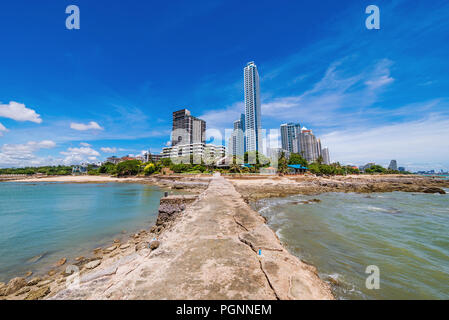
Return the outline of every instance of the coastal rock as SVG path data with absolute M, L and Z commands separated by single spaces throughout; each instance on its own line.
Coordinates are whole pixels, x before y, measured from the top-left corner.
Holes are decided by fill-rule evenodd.
M 32 271 L 28 271 L 24 276 L 26 278 L 30 277 L 33 273 Z
M 49 275 L 47 276 L 54 276 L 56 274 L 56 270 L 51 270 L 50 271 L 49 270 L 47 274 Z
M 425 188 L 423 191 L 423 193 L 430 193 L 432 194 L 437 193 L 442 194 L 446 194 L 446 193 L 443 189 L 436 187 L 428 187 L 430 188 Z
M 18 296 L 22 295 L 29 292 L 32 289 L 29 287 L 24 287 L 18 291 L 15 295 Z
M 156 250 L 160 245 L 160 241 L 156 240 L 154 240 L 150 242 L 150 249 L 152 250 Z
M 86 266 L 86 269 L 93 269 L 97 267 L 101 264 L 101 260 L 95 260 L 93 261 L 92 261 L 87 264 L 86 264 L 85 268 Z
M 81 261 L 85 259 L 84 256 L 80 256 L 76 258 L 75 261 L 77 262 Z
M 100 247 L 93 250 L 94 255 L 95 254 L 100 254 L 101 253 L 103 249 Z
M 39 277 L 34 277 L 36 278 L 32 278 L 27 284 L 27 286 L 33 286 L 39 283 L 40 281 L 41 283 L 41 278 Z
M 131 246 L 130 245 L 129 243 L 125 244 L 124 244 L 120 246 L 120 249 L 123 250 L 127 249 Z
M 49 294 L 50 292 L 50 287 L 48 286 L 44 287 L 43 287 L 29 293 L 25 299 L 26 300 L 38 300 L 43 298 Z
M 6 288 L 5 295 L 8 295 L 13 294 L 19 290 L 27 285 L 27 283 L 25 279 L 21 277 L 17 277 L 11 280 L 10 280 Z
M 116 245 L 109 247 L 104 250 L 104 253 L 110 253 L 114 251 L 117 247 Z
M 118 239 L 114 239 L 114 243 L 119 244 L 120 242 L 120 240 Z
M 43 281 L 37 284 L 37 287 L 43 287 L 48 285 L 54 281 L 53 279 L 50 279 Z
M 64 265 L 65 264 L 67 260 L 66 258 L 63 258 L 59 260 L 55 265 L 55 267 L 59 267 Z

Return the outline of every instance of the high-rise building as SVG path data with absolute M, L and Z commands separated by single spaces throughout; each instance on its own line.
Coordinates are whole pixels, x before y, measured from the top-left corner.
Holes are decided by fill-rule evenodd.
M 206 123 L 205 121 L 192 116 L 189 110 L 183 109 L 173 113 L 172 145 L 173 146 L 180 145 L 184 145 L 196 143 L 205 143 L 206 139 Z
M 246 149 L 247 152 L 258 151 L 262 152 L 263 148 L 262 143 L 261 120 L 261 112 L 260 89 L 259 76 L 257 68 L 254 62 L 249 62 L 244 69 L 244 81 L 245 103 L 245 127 Z
M 390 170 L 392 170 L 397 171 L 398 169 L 397 165 L 397 161 L 395 160 L 391 160 L 390 164 L 388 168 Z
M 243 113 L 238 121 L 237 119 L 234 123 L 234 129 L 232 134 L 229 140 L 228 151 L 232 156 L 238 156 L 243 157 L 243 156 L 245 152 L 245 116 Z
M 317 141 L 317 140 L 312 131 L 304 127 L 301 129 L 300 140 L 300 153 L 308 162 L 312 162 L 317 160 L 321 153 L 321 149 L 319 150 L 320 146 L 321 148 L 321 143 Z
M 293 153 L 295 148 L 294 145 L 295 140 L 298 136 L 300 134 L 301 130 L 300 124 L 289 123 L 287 124 L 282 124 L 280 128 L 281 132 L 281 137 L 282 149 L 289 151 L 291 153 Z
M 331 162 L 330 157 L 329 150 L 326 146 L 323 150 L 322 148 L 322 153 L 323 163 L 327 165 L 330 165 Z

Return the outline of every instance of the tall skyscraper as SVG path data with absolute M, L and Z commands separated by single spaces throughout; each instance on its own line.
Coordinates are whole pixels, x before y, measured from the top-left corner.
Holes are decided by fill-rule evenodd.
M 189 110 L 183 109 L 173 113 L 172 145 L 173 146 L 180 145 L 184 145 L 196 143 L 205 143 L 206 139 L 206 123 L 205 121 L 192 116 Z
M 307 128 L 303 127 L 301 131 L 300 138 L 300 152 L 303 157 L 309 162 L 311 162 L 316 161 L 321 153 L 321 150 L 317 150 L 320 148 L 321 143 L 318 143 L 318 142 L 312 131 L 313 130 L 308 130 Z
M 397 161 L 395 160 L 391 160 L 390 164 L 388 168 L 390 170 L 396 170 L 394 171 L 398 170 Z
M 254 62 L 249 62 L 244 69 L 244 80 L 245 102 L 245 127 L 246 147 L 246 151 L 250 152 L 253 151 L 258 151 L 262 152 L 263 149 L 262 144 L 261 119 L 261 112 L 260 89 L 259 76 L 257 68 Z
M 237 119 L 234 123 L 234 129 L 229 141 L 228 152 L 233 156 L 243 156 L 245 152 L 245 116 L 243 113 L 238 121 Z
M 322 151 L 323 163 L 327 165 L 330 165 L 331 162 L 329 152 L 329 150 L 326 146 Z
M 294 152 L 294 141 L 298 136 L 300 134 L 301 130 L 300 124 L 289 123 L 287 124 L 282 124 L 280 128 L 281 132 L 281 136 L 282 148 L 283 149 L 292 153 Z

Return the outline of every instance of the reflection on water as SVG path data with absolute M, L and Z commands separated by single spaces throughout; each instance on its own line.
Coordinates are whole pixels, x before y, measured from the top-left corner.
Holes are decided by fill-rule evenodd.
M 317 196 L 295 196 L 287 198 L 261 200 L 254 204 L 255 208 L 268 219 L 270 225 L 292 253 L 317 267 L 322 278 L 332 284 L 334 293 L 341 299 L 449 299 L 449 195 L 429 194 L 389 193 L 364 195 L 360 194 L 330 193 Z M 365 271 L 368 265 L 375 265 L 380 268 L 381 290 L 368 290 L 365 286 L 367 275 Z M 314 198 L 322 201 L 318 203 L 300 203 Z

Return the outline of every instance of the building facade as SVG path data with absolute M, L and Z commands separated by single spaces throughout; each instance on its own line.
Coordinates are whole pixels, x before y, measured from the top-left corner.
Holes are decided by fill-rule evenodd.
M 390 164 L 389 165 L 388 169 L 391 170 L 397 171 L 398 169 L 397 161 L 395 160 L 391 160 Z
M 229 139 L 228 146 L 227 150 L 230 156 L 232 156 L 243 157 L 243 156 L 245 152 L 245 116 L 243 113 L 238 121 L 237 119 L 234 123 L 234 128 L 231 136 Z
M 261 119 L 260 83 L 257 67 L 254 62 L 249 62 L 244 69 L 244 81 L 245 103 L 245 127 L 246 149 L 247 152 L 258 151 L 262 152 L 263 148 L 262 144 Z
M 219 161 L 225 158 L 226 154 L 226 146 L 218 146 L 210 144 L 200 143 L 194 143 L 192 144 L 182 145 L 178 145 L 170 147 L 163 148 L 161 156 L 163 158 L 170 158 L 173 162 L 178 163 L 190 163 L 192 160 L 194 164 L 199 164 L 203 163 L 208 164 L 215 164 Z
M 189 110 L 183 109 L 173 113 L 172 141 L 172 146 L 181 145 L 185 145 L 199 143 L 205 143 L 206 139 L 206 123 L 205 121 L 192 116 Z
M 282 124 L 280 128 L 281 134 L 281 139 L 282 149 L 287 150 L 291 153 L 293 153 L 295 148 L 294 149 L 295 138 L 296 140 L 301 132 L 301 129 L 300 124 L 289 123 L 287 124 Z
M 312 131 L 304 127 L 302 128 L 299 141 L 300 145 L 299 147 L 300 151 L 299 153 L 305 158 L 307 162 L 313 162 L 317 160 L 321 154 L 320 143 L 316 138 Z
M 330 165 L 331 163 L 330 157 L 329 150 L 326 146 L 323 150 L 322 148 L 322 153 L 323 163 L 327 165 Z

